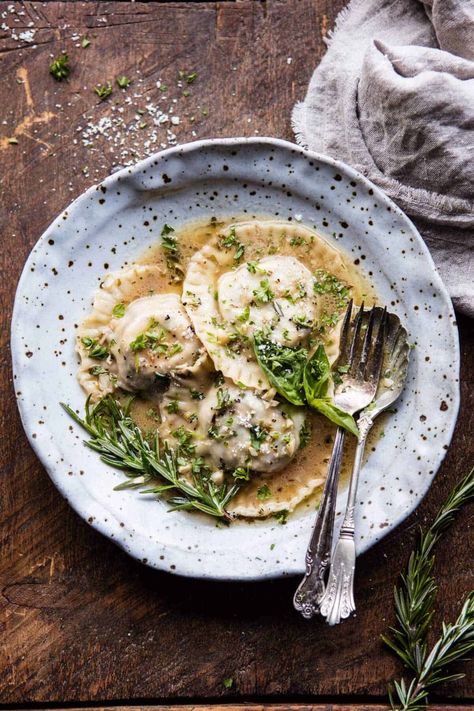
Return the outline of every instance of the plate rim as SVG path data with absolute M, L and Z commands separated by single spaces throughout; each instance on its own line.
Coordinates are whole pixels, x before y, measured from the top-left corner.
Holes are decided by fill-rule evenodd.
M 257 144 L 282 148 L 338 169 L 360 182 L 388 205 L 417 237 L 417 245 L 438 279 L 438 289 L 450 307 L 454 318 L 450 318 L 449 324 L 453 338 L 453 400 L 450 406 L 450 421 L 445 431 L 448 447 L 440 447 L 435 471 L 425 492 L 415 500 L 415 505 L 407 509 L 395 524 L 383 531 L 377 540 L 363 539 L 358 554 L 364 553 L 398 528 L 418 507 L 432 486 L 449 448 L 457 421 L 460 404 L 460 352 L 459 333 L 455 314 L 450 296 L 425 242 L 416 226 L 406 214 L 385 192 L 356 169 L 344 162 L 326 155 L 306 149 L 287 140 L 264 136 L 211 138 L 188 142 L 159 151 L 148 157 L 114 172 L 92 185 L 79 195 L 54 218 L 32 247 L 23 266 L 16 288 L 11 321 L 10 338 L 14 389 L 16 402 L 25 434 L 36 456 L 61 495 L 85 523 L 93 527 L 135 560 L 155 569 L 184 577 L 210 580 L 250 582 L 291 576 L 298 574 L 280 570 L 251 572 L 247 575 L 233 575 L 227 571 L 198 575 L 181 564 L 172 570 L 153 561 L 146 561 L 127 547 L 124 541 L 111 536 L 109 527 L 96 516 L 89 522 L 82 513 L 80 503 L 69 498 L 67 487 L 57 465 L 43 458 L 41 442 L 33 437 L 27 423 L 26 403 L 19 398 L 16 386 L 21 375 L 20 356 L 20 346 L 17 326 L 20 309 L 19 298 L 37 248 L 50 237 L 65 212 L 70 212 L 79 202 L 96 192 L 102 186 L 109 188 L 124 178 L 129 177 L 152 165 L 159 158 L 185 154 L 209 147 Z M 167 551 L 172 547 L 181 552 L 181 547 L 163 543 L 162 550 Z M 88 494 L 89 498 L 105 510 L 105 506 Z

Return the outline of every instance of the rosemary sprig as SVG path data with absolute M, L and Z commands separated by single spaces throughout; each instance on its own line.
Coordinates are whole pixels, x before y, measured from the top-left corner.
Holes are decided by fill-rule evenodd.
M 433 549 L 443 533 L 453 521 L 457 511 L 474 498 L 474 468 L 453 490 L 442 506 L 431 526 L 426 530 L 422 530 L 416 550 L 411 554 L 406 573 L 401 576 L 401 583 L 394 591 L 396 615 L 398 626 L 391 629 L 391 636 L 384 636 L 383 640 L 415 675 L 414 679 L 407 685 L 403 679 L 394 683 L 397 699 L 390 693 L 391 708 L 406 711 L 415 711 L 424 707 L 429 688 L 442 681 L 459 678 L 464 675 L 447 673 L 444 668 L 455 660 L 463 659 L 474 646 L 474 592 L 470 592 L 456 621 L 451 624 L 443 624 L 440 637 L 429 653 L 427 645 L 427 634 L 431 626 L 437 589 L 432 573 L 434 561 Z
M 98 452 L 102 461 L 123 471 L 130 480 L 119 485 L 116 489 L 139 488 L 145 493 L 152 493 L 160 495 L 166 492 L 175 492 L 174 496 L 169 499 L 172 510 L 195 509 L 215 517 L 230 519 L 225 507 L 238 491 L 239 484 L 217 486 L 209 477 L 206 472 L 193 472 L 191 481 L 181 476 L 178 469 L 179 449 L 175 452 L 166 446 L 162 447 L 156 434 L 151 443 L 144 438 L 140 429 L 133 421 L 129 413 L 131 401 L 124 408 L 110 395 L 105 397 L 94 406 L 87 399 L 84 420 L 68 405 L 61 403 L 66 412 L 92 437 L 84 443 L 89 447 Z

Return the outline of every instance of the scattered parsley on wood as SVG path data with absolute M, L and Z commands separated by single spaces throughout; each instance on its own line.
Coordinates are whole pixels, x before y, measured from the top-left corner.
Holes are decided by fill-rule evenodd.
M 94 88 L 94 91 L 97 95 L 102 102 L 112 94 L 113 90 L 112 83 L 109 81 L 104 84 L 98 85 Z
M 428 530 L 421 530 L 418 544 L 410 557 L 407 569 L 394 593 L 397 626 L 390 629 L 390 634 L 381 638 L 415 676 L 408 683 L 403 679 L 394 682 L 394 689 L 388 690 L 392 709 L 402 711 L 418 711 L 425 708 L 429 691 L 442 681 L 458 679 L 465 675 L 461 673 L 450 673 L 447 667 L 453 662 L 463 660 L 474 648 L 474 591 L 469 592 L 455 622 L 442 625 L 441 635 L 429 651 L 428 646 L 428 634 L 431 630 L 435 607 L 437 588 L 432 572 L 434 563 L 434 548 L 444 532 L 451 524 L 460 508 L 474 499 L 474 468 L 453 490 L 444 503 Z
M 233 678 L 229 677 L 223 679 L 223 686 L 227 689 L 231 689 L 233 686 L 233 682 L 234 684 Z
M 116 78 L 116 82 L 119 87 L 123 89 L 128 87 L 131 84 L 131 80 L 126 76 L 125 75 L 121 75 Z
M 81 47 L 84 49 L 90 46 L 91 43 L 88 37 L 87 36 L 83 36 L 81 40 Z
M 58 81 L 61 81 L 69 76 L 70 70 L 69 58 L 67 53 L 63 53 L 63 54 L 59 56 L 50 64 L 49 69 L 50 74 Z

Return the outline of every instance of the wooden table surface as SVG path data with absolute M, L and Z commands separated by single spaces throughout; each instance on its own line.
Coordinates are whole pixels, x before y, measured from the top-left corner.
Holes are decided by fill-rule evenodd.
M 235 2 L 68 2 L 0 2 L 0 151 L 2 262 L 1 296 L 2 384 L 0 609 L 0 703 L 6 705 L 133 705 L 157 703 L 261 702 L 320 703 L 319 709 L 350 709 L 355 702 L 384 704 L 387 682 L 401 671 L 398 662 L 381 646 L 380 635 L 393 620 L 392 588 L 414 542 L 418 524 L 429 521 L 451 487 L 473 465 L 474 337 L 471 321 L 459 318 L 462 349 L 462 406 L 453 442 L 434 484 L 420 508 L 401 527 L 360 559 L 356 589 L 357 617 L 332 630 L 316 621 L 306 622 L 293 611 L 291 601 L 296 580 L 235 584 L 192 581 L 149 569 L 131 559 L 82 521 L 64 502 L 28 446 L 16 409 L 9 362 L 8 330 L 15 287 L 25 259 L 41 233 L 69 202 L 117 166 L 173 142 L 213 136 L 268 135 L 292 139 L 290 112 L 295 101 L 302 98 L 312 71 L 326 50 L 322 39 L 345 0 L 243 0 Z M 436 571 L 440 589 L 436 621 L 453 619 L 467 590 L 473 587 L 472 556 L 473 546 L 472 511 L 464 511 L 439 550 Z M 472 665 L 463 679 L 442 686 L 438 700 L 462 702 L 472 709 L 474 678 Z M 65 49 L 71 58 L 72 73 L 68 82 L 57 83 L 47 72 L 51 59 Z M 100 102 L 92 87 L 124 73 L 134 80 L 127 90 L 116 87 L 110 99 Z M 160 108 L 178 118 L 154 131 L 149 106 Z M 178 71 L 199 74 L 190 84 L 178 85 Z M 122 128 L 139 108 L 135 124 L 148 123 L 132 132 Z M 230 690 L 222 684 L 226 676 L 235 680 Z M 91 45 L 80 46 L 85 35 Z

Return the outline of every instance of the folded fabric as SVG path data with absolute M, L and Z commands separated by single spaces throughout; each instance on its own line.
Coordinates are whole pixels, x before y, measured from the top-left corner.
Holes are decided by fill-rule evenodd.
M 380 186 L 415 220 L 429 247 L 457 308 L 474 317 L 474 60 L 474 4 L 456 0 L 353 0 L 339 17 L 327 53 L 313 75 L 305 100 L 294 108 L 293 123 L 298 143 L 311 149 L 346 161 Z

